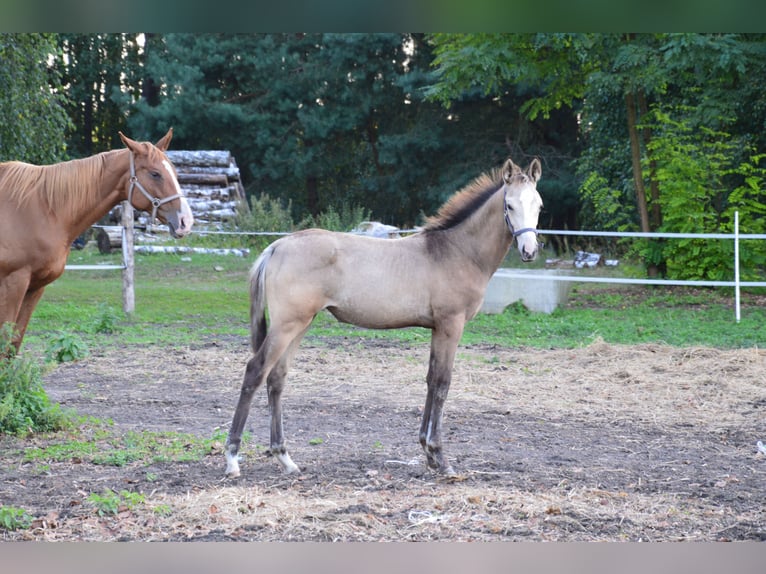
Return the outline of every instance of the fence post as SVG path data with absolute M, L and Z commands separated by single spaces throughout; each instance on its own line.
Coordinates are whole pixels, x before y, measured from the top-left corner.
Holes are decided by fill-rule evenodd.
M 736 323 L 740 323 L 740 282 L 739 249 L 739 224 L 738 211 L 735 211 L 734 218 L 734 254 L 735 262 L 734 260 L 735 280 L 735 311 Z
M 134 226 L 133 207 L 129 201 L 123 201 L 122 208 L 122 241 L 123 263 L 123 288 L 122 292 L 123 298 L 123 311 L 127 314 L 132 314 L 135 310 L 134 275 Z

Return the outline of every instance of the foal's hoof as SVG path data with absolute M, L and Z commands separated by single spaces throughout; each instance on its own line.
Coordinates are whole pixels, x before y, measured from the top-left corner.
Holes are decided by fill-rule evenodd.
M 232 454 L 230 451 L 226 451 L 226 462 L 227 462 L 225 474 L 226 478 L 235 478 L 240 476 L 239 458 L 236 454 Z
M 454 478 L 458 476 L 458 475 L 451 465 L 450 465 L 440 471 L 446 478 Z

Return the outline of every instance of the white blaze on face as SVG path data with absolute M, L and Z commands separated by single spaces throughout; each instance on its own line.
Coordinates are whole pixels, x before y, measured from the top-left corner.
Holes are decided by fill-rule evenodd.
M 174 171 L 171 165 L 168 160 L 163 160 L 162 163 L 165 168 L 170 176 L 175 186 L 176 190 L 179 195 L 183 195 L 181 190 L 180 185 L 177 179 Z
M 177 214 L 178 226 L 176 229 L 176 233 L 180 236 L 188 234 L 191 230 L 194 219 L 188 203 L 184 196 L 174 171 L 168 160 L 163 160 L 162 164 L 165 168 L 170 176 L 173 182 L 177 192 L 181 196 L 180 199 L 181 207 Z
M 533 185 L 526 185 L 515 195 L 509 195 L 507 200 L 510 208 L 512 209 L 509 214 L 514 230 L 528 229 L 533 230 L 537 228 L 539 212 L 542 205 L 542 201 L 538 193 Z M 531 231 L 527 231 L 520 234 L 516 237 L 518 248 L 521 253 L 535 254 L 537 250 L 537 236 L 535 232 Z

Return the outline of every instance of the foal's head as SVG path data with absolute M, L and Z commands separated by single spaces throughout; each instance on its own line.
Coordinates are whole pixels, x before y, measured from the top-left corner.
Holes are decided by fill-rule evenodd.
M 519 252 L 523 261 L 527 262 L 535 259 L 538 251 L 537 228 L 539 213 L 543 203 L 541 197 L 536 188 L 536 184 L 541 175 L 541 163 L 536 157 L 525 171 L 508 159 L 504 165 L 502 171 L 505 202 L 505 218 L 510 231 L 516 239 Z
M 167 224 L 173 237 L 182 237 L 190 233 L 194 219 L 188 203 L 181 190 L 175 169 L 165 153 L 172 137 L 172 127 L 164 137 L 159 140 L 156 145 L 146 142 L 137 142 L 119 133 L 121 139 L 132 154 L 131 165 L 131 180 L 128 200 L 137 208 L 152 213 L 152 220 L 156 216 L 162 222 Z

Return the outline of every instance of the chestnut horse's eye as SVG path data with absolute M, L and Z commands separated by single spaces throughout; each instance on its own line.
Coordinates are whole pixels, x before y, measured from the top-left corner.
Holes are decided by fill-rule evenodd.
M 150 174 L 150 176 L 154 179 L 161 179 L 161 175 L 159 172 L 155 171 L 151 171 Z

